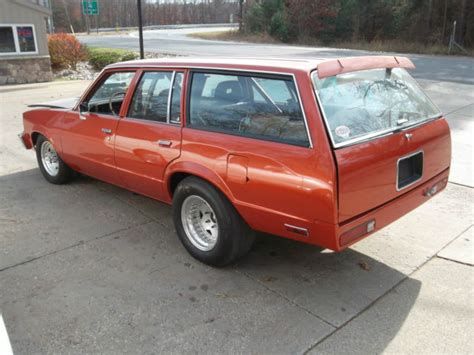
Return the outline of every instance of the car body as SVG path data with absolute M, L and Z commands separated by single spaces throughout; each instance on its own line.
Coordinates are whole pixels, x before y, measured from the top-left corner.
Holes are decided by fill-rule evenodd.
M 389 224 L 428 200 L 447 185 L 450 163 L 450 131 L 446 121 L 404 70 L 415 68 L 408 58 L 378 56 L 334 59 L 173 59 L 124 62 L 107 66 L 80 99 L 44 104 L 24 113 L 24 131 L 20 136 L 26 148 L 34 148 L 38 135 L 46 137 L 64 163 L 73 170 L 170 204 L 176 188 L 185 177 L 193 176 L 204 181 L 224 196 L 252 230 L 268 233 L 339 251 Z M 385 103 L 396 96 L 400 99 L 392 104 Z

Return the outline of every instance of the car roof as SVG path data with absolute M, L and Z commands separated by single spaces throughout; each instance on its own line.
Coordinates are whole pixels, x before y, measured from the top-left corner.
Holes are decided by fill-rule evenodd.
M 137 68 L 160 67 L 189 68 L 209 68 L 233 70 L 243 70 L 285 73 L 294 73 L 298 71 L 309 72 L 315 69 L 319 63 L 328 59 L 316 58 L 307 59 L 291 58 L 219 58 L 213 57 L 209 58 L 205 57 L 177 57 L 173 58 L 166 58 L 138 60 L 116 63 L 109 66 L 106 68 L 128 68 L 132 67 Z
M 318 76 L 321 78 L 348 72 L 379 68 L 393 68 L 398 67 L 411 69 L 415 68 L 414 64 L 406 57 L 394 56 L 361 56 L 357 57 L 333 58 L 233 58 L 199 57 L 182 57 L 155 59 L 137 60 L 112 64 L 106 68 L 113 68 L 117 69 L 130 68 L 156 68 L 160 67 L 181 68 L 198 68 L 255 71 L 294 74 L 299 72 L 308 73 L 318 69 Z

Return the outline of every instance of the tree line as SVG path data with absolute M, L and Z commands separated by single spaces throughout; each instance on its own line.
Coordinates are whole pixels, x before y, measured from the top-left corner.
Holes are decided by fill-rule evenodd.
M 156 25 L 187 24 L 227 23 L 231 21 L 237 21 L 237 17 L 239 4 L 237 0 L 194 0 L 150 1 L 142 0 L 143 26 Z M 92 15 L 87 17 L 82 14 L 82 0 L 52 0 L 54 32 L 71 32 L 72 28 L 76 32 L 85 32 L 88 25 L 93 29 L 97 27 L 107 28 L 136 27 L 138 22 L 137 0 L 99 0 L 99 16 Z
M 265 33 L 281 41 L 289 42 L 312 39 L 324 44 L 338 42 L 361 41 L 365 42 L 395 40 L 428 44 L 448 44 L 453 28 L 453 22 L 456 21 L 456 42 L 468 48 L 474 48 L 474 0 L 247 0 L 243 2 L 243 18 L 242 31 L 253 33 Z M 239 22 L 239 10 L 240 0 L 162 0 L 150 1 L 142 0 L 143 16 L 144 25 L 191 24 Z M 116 28 L 137 26 L 138 22 L 136 0 L 99 0 L 100 15 L 87 17 L 82 14 L 81 0 L 52 0 L 54 28 L 56 32 L 71 32 L 71 26 L 76 31 L 86 31 L 86 26 Z
M 337 41 L 350 41 L 399 40 L 409 42 L 417 42 L 439 44 L 447 44 L 453 28 L 453 22 L 456 21 L 456 42 L 462 45 L 473 48 L 474 44 L 474 0 L 469 0 L 254 0 L 247 3 L 246 15 L 244 25 L 246 31 L 256 33 L 266 33 L 282 41 L 288 42 L 308 38 L 314 38 L 323 43 L 329 43 Z

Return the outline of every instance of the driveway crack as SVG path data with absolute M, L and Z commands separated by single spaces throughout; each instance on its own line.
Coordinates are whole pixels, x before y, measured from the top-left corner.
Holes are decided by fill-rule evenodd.
M 331 323 L 315 313 L 303 306 L 299 304 L 290 298 L 279 292 L 273 289 L 258 279 L 253 277 L 250 275 L 242 271 L 236 270 L 235 269 L 236 272 L 241 274 L 253 281 L 264 287 L 267 290 L 273 293 L 287 301 L 289 303 L 296 307 L 301 309 L 307 313 L 333 328 L 334 330 L 331 334 L 336 330 L 337 330 L 337 326 Z
M 76 243 L 63 248 L 46 253 L 29 259 L 0 269 L 0 273 L 1 272 L 23 265 L 33 262 L 37 260 L 69 250 L 78 246 L 84 245 L 101 239 L 106 238 L 119 233 L 126 231 L 151 223 L 156 221 L 151 220 L 143 223 L 134 225 L 120 229 L 92 239 L 86 240 L 87 241 L 82 240 Z

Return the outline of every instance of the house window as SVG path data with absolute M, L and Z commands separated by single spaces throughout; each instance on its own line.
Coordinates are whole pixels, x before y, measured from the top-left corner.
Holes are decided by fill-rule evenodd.
M 0 53 L 12 53 L 16 52 L 15 43 L 13 33 L 13 28 L 11 27 L 2 27 L 4 26 L 0 27 Z
M 0 55 L 16 54 L 20 54 L 37 53 L 37 48 L 35 34 L 35 30 L 33 25 L 4 25 L 0 24 Z
M 34 38 L 34 34 L 33 27 L 31 26 L 17 26 L 16 29 L 17 33 L 20 52 L 35 52 L 36 50 Z

